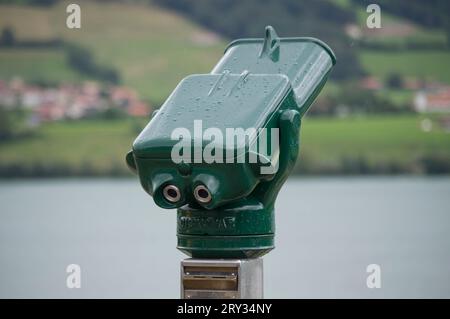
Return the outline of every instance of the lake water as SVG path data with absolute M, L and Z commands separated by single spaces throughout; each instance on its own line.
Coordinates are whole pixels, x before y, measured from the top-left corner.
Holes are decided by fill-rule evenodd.
M 365 178 L 291 178 L 281 192 L 276 204 L 276 220 L 277 226 L 276 249 L 264 257 L 265 277 L 265 296 L 269 298 L 311 298 L 450 297 L 450 178 Z M 176 250 L 176 225 L 175 212 L 159 209 L 140 187 L 135 179 L 75 179 L 67 180 L 0 181 L 0 297 L 20 298 L 25 297 L 92 298 L 126 297 L 145 298 L 179 298 L 179 262 L 185 256 Z M 73 263 L 81 265 L 81 289 L 66 288 L 66 266 Z M 366 285 L 368 264 L 378 264 L 381 268 L 381 289 L 369 289 Z

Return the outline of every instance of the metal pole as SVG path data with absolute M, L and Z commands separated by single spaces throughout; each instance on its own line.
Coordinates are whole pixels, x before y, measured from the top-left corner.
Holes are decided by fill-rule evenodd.
M 181 299 L 259 299 L 263 298 L 263 262 L 262 258 L 248 259 L 193 259 L 189 258 L 181 261 Z

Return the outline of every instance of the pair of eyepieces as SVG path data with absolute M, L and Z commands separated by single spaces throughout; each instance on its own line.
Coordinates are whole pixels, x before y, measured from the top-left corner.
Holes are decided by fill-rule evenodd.
M 171 184 L 166 186 L 165 186 L 163 190 L 163 195 L 166 200 L 172 203 L 176 203 L 180 201 L 181 197 L 181 192 L 177 186 Z M 210 202 L 212 199 L 211 193 L 209 191 L 204 185 L 200 185 L 196 186 L 193 193 L 195 198 L 198 202 L 202 204 L 206 204 Z

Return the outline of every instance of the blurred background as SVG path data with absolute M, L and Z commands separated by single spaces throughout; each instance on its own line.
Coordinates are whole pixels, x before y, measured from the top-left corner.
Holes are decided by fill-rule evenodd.
M 0 0 L 0 297 L 178 297 L 178 262 L 184 256 L 175 250 L 175 214 L 158 209 L 126 167 L 124 157 L 134 139 L 147 122 L 152 111 L 160 106 L 182 78 L 192 73 L 208 73 L 220 58 L 228 42 L 239 37 L 262 37 L 265 25 L 273 25 L 280 36 L 315 36 L 327 42 L 337 55 L 338 63 L 325 87 L 303 121 L 301 153 L 293 174 L 277 201 L 277 249 L 266 257 L 266 297 L 450 297 L 450 35 L 449 2 L 444 0 L 377 0 L 381 10 L 381 28 L 368 28 L 366 7 L 375 1 L 357 0 L 180 0 L 75 1 L 81 8 L 81 29 L 68 29 L 66 23 L 68 2 L 52 0 Z M 65 267 L 70 263 L 79 263 L 86 274 L 85 286 L 71 291 L 65 285 Z M 372 263 L 380 264 L 383 272 L 383 287 L 375 290 L 366 288 L 366 266 Z

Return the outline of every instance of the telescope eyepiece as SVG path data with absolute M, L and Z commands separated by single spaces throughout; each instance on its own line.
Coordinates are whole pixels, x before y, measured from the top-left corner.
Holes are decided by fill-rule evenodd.
M 207 204 L 211 202 L 212 198 L 211 194 L 207 187 L 203 185 L 199 185 L 195 187 L 194 192 L 194 196 L 197 201 L 202 204 Z
M 180 201 L 181 197 L 181 193 L 178 187 L 174 185 L 170 184 L 166 186 L 165 186 L 163 190 L 163 195 L 166 200 L 171 203 L 176 203 Z

